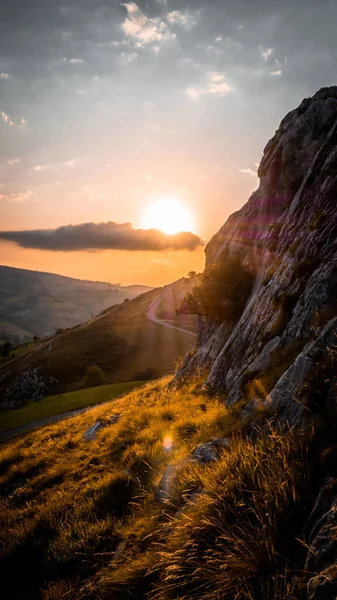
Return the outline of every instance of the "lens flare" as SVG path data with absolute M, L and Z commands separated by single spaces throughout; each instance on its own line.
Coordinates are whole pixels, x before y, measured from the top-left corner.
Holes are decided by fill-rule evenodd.
M 173 443 L 173 439 L 171 435 L 168 434 L 164 436 L 163 441 L 163 446 L 164 450 L 169 451 L 172 449 Z

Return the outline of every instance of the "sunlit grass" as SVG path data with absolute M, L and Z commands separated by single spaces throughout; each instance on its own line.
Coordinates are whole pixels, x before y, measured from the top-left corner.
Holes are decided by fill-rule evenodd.
M 297 503 L 306 484 L 305 470 L 306 459 L 293 436 L 273 436 L 254 445 L 247 439 L 237 410 L 228 410 L 223 403 L 223 398 L 211 398 L 206 395 L 197 379 L 178 388 L 167 386 L 169 379 L 165 378 L 64 422 L 49 426 L 2 446 L 0 456 L 0 522 L 4 593 L 16 598 L 40 597 L 49 600 L 65 597 L 72 599 L 176 599 L 261 598 L 254 591 L 256 586 L 264 590 L 272 588 L 272 577 L 281 578 L 287 562 L 278 555 L 287 553 L 284 523 Z M 169 504 L 161 505 L 156 496 L 156 489 L 167 465 L 179 465 L 200 442 L 231 435 L 231 447 L 223 451 L 217 463 L 201 466 L 185 461 L 179 470 Z M 118 422 L 99 431 L 95 440 L 88 442 L 83 439 L 84 432 L 98 419 L 107 418 L 115 413 L 123 415 Z M 9 575 L 20 563 L 20 577 L 14 579 Z

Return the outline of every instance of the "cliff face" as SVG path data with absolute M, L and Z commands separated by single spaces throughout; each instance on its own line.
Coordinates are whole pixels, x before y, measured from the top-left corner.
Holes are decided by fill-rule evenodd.
M 226 249 L 231 255 L 239 253 L 255 272 L 255 285 L 240 320 L 232 327 L 225 322 L 219 326 L 205 319 L 201 325 L 196 351 L 193 356 L 187 357 L 178 377 L 192 373 L 198 368 L 206 364 L 211 368 L 205 384 L 211 388 L 227 392 L 227 404 L 234 404 L 242 398 L 245 384 L 272 369 L 276 358 L 282 356 L 285 370 L 273 384 L 272 389 L 258 390 L 246 410 L 258 404 L 279 419 L 298 423 L 311 414 L 311 407 L 306 389 L 308 381 L 315 377 L 316 364 L 332 362 L 333 349 L 337 341 L 337 160 L 337 87 L 323 88 L 311 98 L 304 101 L 284 118 L 273 138 L 267 143 L 258 173 L 261 184 L 241 210 L 233 214 L 206 247 L 206 269 L 216 262 Z M 330 411 L 337 413 L 337 407 L 331 391 L 325 390 L 330 398 Z

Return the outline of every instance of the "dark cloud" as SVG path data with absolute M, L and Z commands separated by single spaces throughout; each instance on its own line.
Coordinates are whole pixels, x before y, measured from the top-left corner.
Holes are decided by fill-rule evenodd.
M 118 250 L 143 251 L 186 250 L 192 251 L 204 244 L 203 240 L 197 235 L 190 232 L 182 232 L 172 235 L 168 235 L 156 229 L 146 230 L 133 228 L 130 223 L 106 222 L 108 223 L 89 223 L 63 226 L 56 229 L 39 230 L 7 231 L 0 232 L 1 239 L 13 242 L 24 248 L 57 251 L 76 251 L 113 249 Z

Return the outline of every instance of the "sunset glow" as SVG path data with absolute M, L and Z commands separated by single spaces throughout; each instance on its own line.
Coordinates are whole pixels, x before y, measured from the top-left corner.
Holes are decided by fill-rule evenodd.
M 145 212 L 142 225 L 146 229 L 157 229 L 169 235 L 175 234 L 179 232 L 188 232 L 194 230 L 194 221 L 192 216 L 188 210 L 174 198 L 165 198 L 150 206 Z

